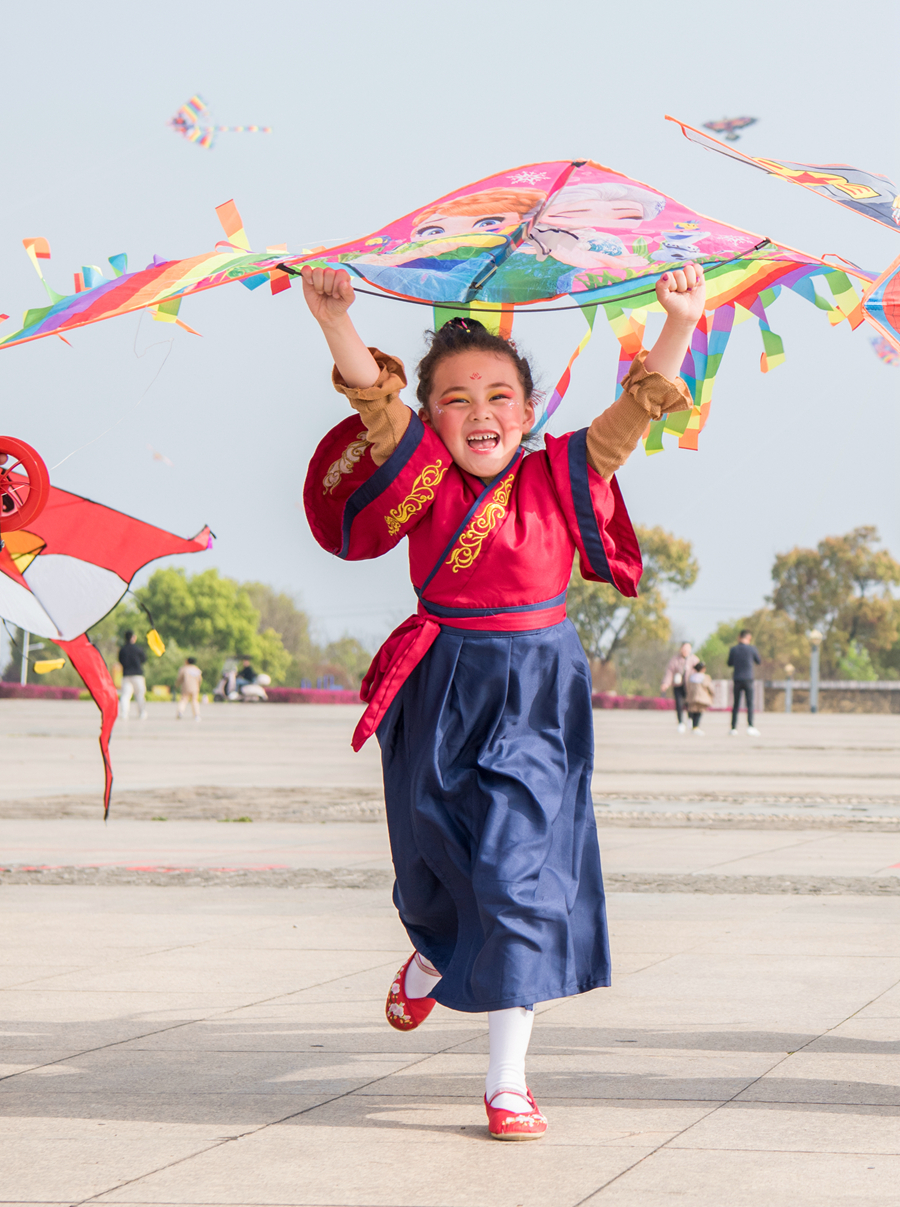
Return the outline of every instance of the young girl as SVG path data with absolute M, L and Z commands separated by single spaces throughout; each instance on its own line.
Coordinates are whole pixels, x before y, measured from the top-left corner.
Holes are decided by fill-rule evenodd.
M 347 272 L 304 267 L 303 292 L 335 358 L 334 383 L 356 412 L 326 435 L 312 459 L 305 487 L 306 514 L 318 543 L 340 557 L 355 560 L 380 556 L 408 536 L 411 577 L 420 608 L 385 641 L 365 678 L 362 695 L 368 706 L 353 737 L 355 750 L 375 731 L 381 746 L 388 823 L 396 878 L 393 899 L 415 950 L 392 981 L 386 1006 L 389 1024 L 402 1031 L 418 1027 L 437 1001 L 456 1011 L 488 1013 L 490 1056 L 484 1098 L 491 1136 L 506 1140 L 537 1138 L 548 1127 L 526 1084 L 524 1068 L 535 1004 L 610 984 L 605 904 L 591 793 L 593 746 L 590 675 L 585 655 L 564 607 L 574 555 L 585 578 L 609 583 L 633 597 L 642 571 L 640 553 L 614 476 L 651 420 L 692 405 L 678 371 L 706 298 L 701 268 L 691 265 L 663 276 L 656 289 L 668 319 L 653 350 L 639 353 L 616 402 L 582 431 L 546 440 L 546 449 L 527 453 L 524 443 L 536 420 L 531 368 L 515 347 L 472 320 L 454 319 L 438 331 L 418 369 L 418 415 L 399 400 L 406 378 L 400 361 L 364 345 L 346 312 L 355 298 Z
M 687 677 L 686 688 L 686 703 L 688 714 L 692 723 L 692 733 L 703 736 L 703 732 L 700 727 L 703 714 L 714 703 L 713 689 L 711 676 L 706 671 L 706 664 L 699 660 Z

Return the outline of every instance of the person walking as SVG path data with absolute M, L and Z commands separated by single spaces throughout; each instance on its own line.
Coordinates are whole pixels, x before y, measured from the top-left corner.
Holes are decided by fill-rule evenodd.
M 186 657 L 184 664 L 179 668 L 176 678 L 176 686 L 180 693 L 180 699 L 177 709 L 176 718 L 180 720 L 184 715 L 189 701 L 195 722 L 200 722 L 199 695 L 202 678 L 202 672 L 197 665 L 195 657 Z
M 733 693 L 734 697 L 731 726 L 731 734 L 736 736 L 741 695 L 745 697 L 748 717 L 748 736 L 759 736 L 759 732 L 754 726 L 754 664 L 761 664 L 761 659 L 758 651 L 752 643 L 752 631 L 745 629 L 740 632 L 738 643 L 731 648 L 728 656 L 727 665 L 733 668 Z
M 119 717 L 128 721 L 132 696 L 136 699 L 139 711 L 139 719 L 145 720 L 147 716 L 145 697 L 146 693 L 146 683 L 143 670 L 143 665 L 147 657 L 147 653 L 143 646 L 137 645 L 135 632 L 127 630 L 124 635 L 124 643 L 119 650 L 118 657 L 122 670 L 122 683 L 120 693 Z
M 665 692 L 671 685 L 677 714 L 678 731 L 684 733 L 686 728 L 684 721 L 684 717 L 686 709 L 686 680 L 698 662 L 697 656 L 693 654 L 691 642 L 685 642 L 680 646 L 678 654 L 672 657 L 667 665 L 660 691 Z
M 712 679 L 706 671 L 706 664 L 702 661 L 697 661 L 693 671 L 689 673 L 686 685 L 686 708 L 692 723 L 692 733 L 699 736 L 703 736 L 703 731 L 700 727 L 703 714 L 714 702 Z

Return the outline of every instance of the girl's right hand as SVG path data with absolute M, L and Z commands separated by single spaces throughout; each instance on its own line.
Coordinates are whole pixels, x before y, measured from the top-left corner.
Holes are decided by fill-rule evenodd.
M 349 273 L 343 269 L 336 271 L 329 268 L 315 268 L 305 264 L 301 270 L 304 298 L 312 314 L 324 328 L 340 319 L 354 302 L 355 296 Z

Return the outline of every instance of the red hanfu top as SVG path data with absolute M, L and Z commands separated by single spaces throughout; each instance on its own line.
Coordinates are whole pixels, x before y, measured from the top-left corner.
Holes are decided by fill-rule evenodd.
M 575 553 L 585 579 L 610 583 L 625 596 L 635 596 L 642 569 L 639 548 L 615 478 L 607 482 L 587 461 L 587 429 L 557 438 L 546 436 L 546 449 L 526 454 L 522 448 L 488 486 L 456 465 L 435 432 L 412 413 L 404 434 L 384 464 L 376 467 L 361 419 L 352 415 L 327 434 L 311 461 L 303 493 L 307 517 L 316 540 L 325 549 L 349 561 L 378 557 L 408 537 L 411 580 L 420 602 L 418 612 L 392 633 L 376 656 L 364 682 L 362 695 L 369 705 L 353 738 L 355 750 L 373 733 L 400 686 L 434 641 L 442 624 L 458 628 L 510 632 L 547 628 L 565 619 L 565 597 Z

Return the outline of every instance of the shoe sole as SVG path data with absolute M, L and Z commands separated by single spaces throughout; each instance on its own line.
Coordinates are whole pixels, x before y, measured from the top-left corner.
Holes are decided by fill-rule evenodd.
M 536 1133 L 498 1133 L 488 1132 L 492 1139 L 503 1141 L 524 1141 L 537 1140 L 543 1138 L 546 1133 L 546 1128 L 544 1131 Z

